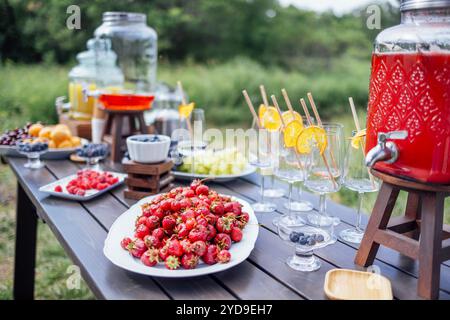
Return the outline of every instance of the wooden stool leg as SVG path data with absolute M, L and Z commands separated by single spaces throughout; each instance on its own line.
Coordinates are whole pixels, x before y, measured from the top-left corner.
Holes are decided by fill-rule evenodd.
M 431 299 L 437 299 L 439 296 L 440 270 L 442 242 L 442 232 L 444 205 L 444 201 L 445 197 L 443 193 L 424 193 L 422 197 L 422 208 L 421 212 L 422 218 L 420 237 L 419 258 L 419 268 L 418 295 L 424 298 Z
M 355 264 L 366 267 L 372 265 L 379 247 L 379 244 L 374 241 L 375 232 L 380 229 L 386 229 L 391 214 L 399 193 L 399 189 L 388 183 L 383 183 L 381 187 L 368 224 L 362 241 L 355 258 Z
M 122 130 L 123 118 L 122 116 L 118 116 L 116 115 L 113 120 L 112 129 L 112 133 L 113 139 L 111 149 L 111 159 L 115 162 L 120 162 L 121 158 L 121 152 Z

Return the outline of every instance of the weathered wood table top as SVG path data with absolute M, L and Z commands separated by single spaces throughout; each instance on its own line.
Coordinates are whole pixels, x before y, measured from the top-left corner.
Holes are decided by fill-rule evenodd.
M 270 214 L 257 214 L 257 218 L 262 225 L 255 248 L 248 259 L 239 265 L 226 271 L 196 278 L 178 279 L 155 278 L 131 273 L 113 265 L 103 254 L 103 245 L 108 231 L 115 219 L 136 202 L 123 197 L 124 186 L 119 187 L 93 200 L 81 203 L 48 196 L 38 191 L 39 187 L 76 172 L 81 167 L 67 160 L 52 161 L 46 160 L 46 167 L 39 170 L 29 170 L 23 167 L 26 160 L 21 158 L 6 158 L 18 179 L 18 232 L 17 246 L 35 246 L 33 233 L 35 222 L 26 220 L 32 216 L 35 208 L 38 217 L 46 222 L 74 263 L 80 267 L 83 277 L 97 298 L 102 299 L 269 299 L 326 299 L 323 290 L 325 275 L 328 270 L 335 268 L 361 269 L 353 261 L 358 246 L 340 241 L 314 252 L 322 262 L 321 268 L 316 272 L 304 273 L 292 270 L 285 264 L 285 259 L 292 254 L 293 248 L 284 243 L 278 236 L 271 222 L 275 216 L 286 212 L 282 205 L 287 199 L 274 199 L 278 206 L 278 211 Z M 418 272 L 418 266 L 416 262 L 387 248 L 380 248 L 375 264 L 379 267 L 382 274 L 391 280 L 395 299 L 418 299 L 416 292 Z M 34 248 L 29 248 L 28 256 L 21 257 L 16 255 L 15 298 L 32 298 L 32 282 L 34 278 Z M 212 187 L 224 194 L 235 195 L 251 203 L 259 198 L 259 177 L 255 175 L 225 183 L 211 183 Z M 327 204 L 328 211 L 342 220 L 341 224 L 335 228 L 335 233 L 354 224 L 356 211 L 330 201 Z M 441 265 L 440 299 L 450 299 L 450 260 Z M 317 207 L 318 196 L 304 192 L 303 196 Z M 104 169 L 119 171 L 121 166 L 109 166 Z

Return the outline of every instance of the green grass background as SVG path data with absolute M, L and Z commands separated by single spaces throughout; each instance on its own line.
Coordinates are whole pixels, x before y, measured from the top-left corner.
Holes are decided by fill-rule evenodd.
M 226 63 L 197 65 L 189 63 L 178 65 L 163 65 L 159 67 L 158 78 L 172 85 L 178 80 L 182 81 L 192 100 L 205 109 L 208 126 L 214 126 L 222 128 L 243 126 L 248 127 L 251 122 L 251 117 L 244 103 L 241 92 L 244 87 L 249 91 L 254 102 L 259 101 L 258 85 L 264 84 L 269 94 L 274 93 L 280 95 L 280 89 L 284 87 L 288 90 L 292 100 L 304 97 L 309 90 L 313 93 L 323 118 L 344 123 L 348 137 L 353 127 L 347 100 L 348 96 L 353 96 L 359 108 L 360 122 L 364 123 L 369 71 L 369 62 L 348 58 L 334 61 L 329 69 L 318 72 L 312 70 L 306 74 L 286 71 L 280 68 L 272 67 L 267 68 L 245 58 L 237 58 Z M 8 64 L 0 67 L 0 130 L 22 125 L 27 121 L 41 121 L 53 124 L 56 120 L 54 104 L 55 97 L 67 94 L 67 74 L 70 67 L 50 65 L 20 65 Z M 36 299 L 93 299 L 93 295 L 84 282 L 79 290 L 68 290 L 66 286 L 67 268 L 72 263 L 46 225 L 39 222 L 36 279 Z M 0 165 L 0 299 L 11 299 L 15 232 L 15 197 L 16 183 L 13 174 L 7 166 Z M 333 200 L 352 207 L 356 206 L 357 193 L 343 189 L 332 196 Z M 364 203 L 364 212 L 370 212 L 377 194 L 367 194 Z M 395 214 L 401 214 L 405 204 L 405 195 L 401 194 L 401 200 L 395 209 Z M 450 224 L 450 215 L 447 211 L 446 222 Z

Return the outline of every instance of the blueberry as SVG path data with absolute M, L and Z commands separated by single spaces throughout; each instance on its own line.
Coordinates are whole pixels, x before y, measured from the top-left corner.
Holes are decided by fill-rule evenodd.
M 310 246 L 312 246 L 316 244 L 316 240 L 312 237 L 309 237 L 307 241 L 307 244 Z
M 317 242 L 323 242 L 324 240 L 324 236 L 320 234 L 318 234 L 315 239 Z
M 300 236 L 304 236 L 304 233 L 302 232 L 298 232 L 299 237 Z
M 302 245 L 306 245 L 307 243 L 307 237 L 303 236 L 299 236 L 298 241 L 299 244 Z
M 297 242 L 299 240 L 299 236 L 297 232 L 292 232 L 289 237 L 291 242 Z

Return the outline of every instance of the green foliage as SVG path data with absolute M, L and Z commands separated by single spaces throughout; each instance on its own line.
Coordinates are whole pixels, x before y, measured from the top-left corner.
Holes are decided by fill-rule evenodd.
M 199 62 L 225 61 L 240 56 L 245 56 L 264 65 L 279 65 L 289 69 L 302 70 L 318 67 L 330 68 L 332 60 L 351 53 L 359 57 L 369 58 L 372 41 L 378 30 L 368 30 L 365 24 L 366 13 L 362 9 L 338 18 L 330 13 L 319 14 L 302 10 L 292 6 L 282 8 L 276 0 L 155 0 L 151 1 L 143 0 L 111 1 L 105 0 L 4 0 L 0 2 L 0 13 L 4 13 L 0 22 L 0 57 L 2 61 L 12 60 L 18 62 L 52 62 L 65 63 L 74 60 L 76 53 L 85 49 L 87 39 L 91 38 L 96 27 L 101 24 L 102 13 L 106 11 L 126 11 L 147 13 L 148 24 L 156 30 L 159 36 L 159 56 L 161 61 L 181 61 L 189 59 Z M 66 20 L 69 16 L 66 11 L 69 5 L 78 5 L 81 10 L 81 30 L 69 30 L 66 26 Z M 389 4 L 383 8 L 383 28 L 398 22 L 398 16 Z M 305 63 L 309 57 L 314 57 L 314 64 Z

